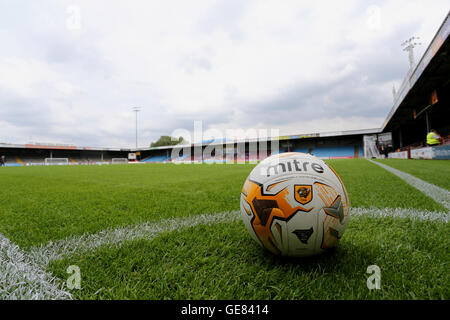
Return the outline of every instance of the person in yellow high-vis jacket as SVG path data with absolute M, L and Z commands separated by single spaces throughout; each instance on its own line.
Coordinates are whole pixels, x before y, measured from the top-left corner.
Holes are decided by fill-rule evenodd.
M 438 134 L 436 130 L 432 129 L 427 135 L 427 145 L 432 146 L 436 146 L 440 144 L 441 144 L 442 140 L 443 140 L 439 134 Z

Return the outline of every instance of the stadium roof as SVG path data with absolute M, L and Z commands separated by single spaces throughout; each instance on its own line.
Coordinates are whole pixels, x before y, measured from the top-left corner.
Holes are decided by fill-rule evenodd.
M 343 136 L 357 135 L 368 134 L 372 134 L 381 133 L 380 128 L 373 128 L 371 129 L 351 130 L 316 133 L 312 133 L 293 135 L 282 136 L 276 137 L 247 139 L 237 140 L 230 140 L 215 142 L 202 142 L 183 145 L 175 145 L 178 147 L 205 146 L 208 145 L 219 145 L 250 142 L 278 140 L 280 141 L 287 140 L 305 139 L 314 138 L 321 138 Z M 176 146 L 166 146 L 144 148 L 133 149 L 139 151 L 169 149 L 174 148 Z
M 132 149 L 126 148 L 114 148 L 92 147 L 82 147 L 71 145 L 63 144 L 41 143 L 18 144 L 0 143 L 0 148 L 17 148 L 24 149 L 22 148 L 31 149 L 41 149 L 64 150 L 78 150 L 101 151 L 129 151 Z
M 433 91 L 441 87 L 445 87 L 450 81 L 449 77 L 450 73 L 449 52 L 450 46 L 449 42 L 450 24 L 450 12 L 449 12 L 418 64 L 414 68 L 409 71 L 398 92 L 393 106 L 381 128 L 382 131 L 391 131 L 407 121 L 412 119 L 415 111 L 419 112 L 430 105 L 430 98 Z
M 366 134 L 372 134 L 381 132 L 379 128 L 372 128 L 374 129 L 351 130 L 316 133 L 309 133 L 303 134 L 282 136 L 276 137 L 257 139 L 230 140 L 214 142 L 208 141 L 204 141 L 200 143 L 195 143 L 183 145 L 177 145 L 177 147 L 205 146 L 208 145 L 220 145 L 238 143 L 273 140 L 293 140 L 298 139 L 319 138 L 343 136 Z M 5 143 L 0 143 L 0 148 L 39 149 L 66 150 L 75 150 L 98 151 L 140 151 L 170 149 L 174 148 L 174 145 L 169 146 L 134 148 L 114 148 L 92 147 L 84 147 L 66 144 L 46 143 L 13 144 Z

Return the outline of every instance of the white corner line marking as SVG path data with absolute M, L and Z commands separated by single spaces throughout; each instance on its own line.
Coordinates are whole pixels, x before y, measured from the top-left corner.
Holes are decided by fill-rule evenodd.
M 450 215 L 448 212 L 425 211 L 409 208 L 351 208 L 351 212 L 350 217 L 361 217 L 365 216 L 379 218 L 389 217 L 398 218 L 409 218 L 415 220 L 422 220 L 448 223 Z
M 450 211 L 450 191 L 439 187 L 435 185 L 422 180 L 412 175 L 391 167 L 385 164 L 375 161 L 369 159 L 367 160 L 381 167 L 397 176 L 426 195 L 442 205 Z
M 200 225 L 216 224 L 217 223 L 234 221 L 240 218 L 239 211 L 232 211 L 223 213 L 209 214 L 204 214 L 186 217 L 167 219 L 154 222 L 146 222 L 141 224 L 116 228 L 116 229 L 109 228 L 92 234 L 87 233 L 80 236 L 71 236 L 62 240 L 52 241 L 46 245 L 42 245 L 30 248 L 29 255 L 36 263 L 45 268 L 51 261 L 60 259 L 65 256 L 92 251 L 102 246 L 115 246 L 120 247 L 124 242 L 142 239 L 152 239 L 161 233 L 168 232 Z
M 142 239 L 150 240 L 164 232 L 169 232 L 183 229 L 199 225 L 204 225 L 235 221 L 240 220 L 240 211 L 232 211 L 221 213 L 196 215 L 194 216 L 166 219 L 154 222 L 146 222 L 141 224 L 116 228 L 117 229 L 110 228 L 91 234 L 86 233 L 80 236 L 71 236 L 67 238 L 54 241 L 31 248 L 28 254 L 33 260 L 37 264 L 44 268 L 52 261 L 62 259 L 63 257 L 93 251 L 102 246 L 109 247 L 120 247 L 124 242 Z M 387 217 L 404 218 L 442 222 L 448 222 L 449 214 L 445 212 L 423 211 L 414 209 L 394 208 L 352 208 L 350 216 L 358 217 L 367 216 L 379 218 Z
M 15 244 L 0 233 L 0 300 L 15 300 L 19 299 L 24 300 L 56 299 L 60 300 L 65 299 L 72 299 L 72 295 L 63 289 L 63 285 L 57 278 L 53 277 L 50 273 L 46 272 L 39 266 L 24 252 Z
M 150 240 L 162 233 L 183 229 L 199 225 L 206 225 L 240 220 L 240 210 L 216 214 L 206 214 L 168 219 L 112 229 L 111 228 L 92 234 L 87 233 L 80 236 L 71 236 L 61 240 L 51 241 L 46 245 L 42 245 L 31 248 L 29 252 L 25 253 L 16 245 L 0 233 L 0 299 L 72 299 L 71 293 L 63 290 L 63 284 L 49 273 L 44 271 L 48 264 L 52 261 L 61 259 L 65 256 L 93 251 L 102 246 L 111 247 L 119 247 L 127 241 L 142 239 Z M 390 217 L 399 218 L 407 218 L 433 221 L 448 222 L 449 214 L 444 212 L 419 211 L 414 209 L 392 208 L 351 208 L 351 216 L 358 217 L 368 216 L 378 218 Z

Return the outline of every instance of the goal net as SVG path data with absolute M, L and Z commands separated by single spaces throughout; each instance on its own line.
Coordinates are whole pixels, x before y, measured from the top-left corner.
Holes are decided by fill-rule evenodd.
M 381 156 L 377 147 L 376 140 L 377 142 L 377 136 L 375 135 L 364 135 L 363 139 L 364 143 L 364 154 L 365 158 L 381 158 Z
M 45 165 L 68 165 L 69 163 L 69 159 L 67 158 L 45 158 Z
M 112 158 L 112 164 L 128 164 L 128 159 L 126 158 Z

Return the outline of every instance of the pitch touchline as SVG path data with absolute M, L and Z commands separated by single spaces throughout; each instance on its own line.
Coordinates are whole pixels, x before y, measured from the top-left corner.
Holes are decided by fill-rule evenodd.
M 235 221 L 240 219 L 239 211 L 233 211 L 224 213 L 212 214 L 204 214 L 190 217 L 167 219 L 156 222 L 150 222 L 137 225 L 112 229 L 108 229 L 92 234 L 85 234 L 77 237 L 73 236 L 64 239 L 51 242 L 49 244 L 31 248 L 29 255 L 35 262 L 44 268 L 53 260 L 58 260 L 65 256 L 71 255 L 77 253 L 89 252 L 101 246 L 120 246 L 126 241 L 131 241 L 141 239 L 151 239 L 163 232 L 168 232 L 198 225 Z M 449 214 L 444 212 L 421 211 L 412 209 L 394 208 L 351 208 L 351 216 L 368 216 L 380 218 L 384 217 L 405 218 L 443 222 L 448 222 Z
M 108 229 L 92 234 L 85 234 L 78 237 L 74 236 L 52 242 L 46 245 L 31 248 L 29 255 L 37 263 L 43 267 L 47 266 L 49 262 L 60 259 L 64 256 L 91 251 L 101 246 L 121 246 L 124 242 L 142 239 L 151 239 L 163 232 L 168 232 L 200 225 L 234 221 L 240 218 L 239 211 L 228 212 L 213 214 L 205 214 L 188 217 L 167 219 L 156 222 L 147 222 L 142 224 L 114 229 Z
M 366 216 L 378 218 L 390 217 L 397 218 L 407 218 L 419 220 L 425 220 L 430 221 L 443 222 L 448 223 L 450 214 L 447 212 L 423 211 L 414 209 L 396 208 L 351 208 L 351 214 L 350 218 L 357 216 Z
M 206 214 L 185 218 L 166 219 L 155 223 L 146 223 L 135 226 L 104 230 L 94 234 L 86 234 L 79 237 L 75 236 L 49 243 L 48 245 L 33 248 L 27 253 L 21 251 L 19 247 L 0 233 L 0 300 L 29 299 L 72 299 L 71 293 L 64 290 L 61 281 L 44 271 L 50 261 L 57 260 L 67 255 L 94 250 L 101 246 L 119 246 L 125 242 L 140 239 L 151 239 L 159 234 L 198 225 L 233 221 L 239 218 L 238 211 L 207 215 Z
M 72 297 L 70 293 L 63 290 L 63 284 L 41 268 L 25 253 L 15 244 L 1 234 L 0 235 L 0 300 L 7 300 L 26 299 L 30 300 L 37 299 L 71 299 Z
M 371 162 L 381 167 L 397 176 L 426 195 L 442 205 L 450 211 L 450 193 L 449 191 L 432 184 L 424 181 L 407 173 L 401 171 L 393 168 L 385 164 L 375 161 L 367 159 Z
M 19 247 L 0 234 L 0 299 L 72 299 L 71 293 L 63 290 L 63 284 L 44 270 L 51 261 L 60 259 L 69 255 L 91 251 L 101 246 L 114 246 L 119 247 L 125 242 L 140 239 L 151 239 L 162 233 L 187 228 L 198 225 L 237 221 L 241 218 L 238 210 L 224 213 L 198 215 L 189 217 L 168 219 L 157 222 L 150 222 L 138 225 L 112 229 L 108 229 L 92 234 L 85 234 L 78 237 L 74 236 L 52 242 L 46 245 L 34 247 L 27 253 L 21 251 Z M 405 218 L 444 222 L 448 222 L 449 214 L 445 212 L 420 211 L 412 209 L 390 208 L 351 208 L 351 215 L 356 217 L 360 216 Z

